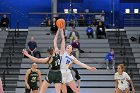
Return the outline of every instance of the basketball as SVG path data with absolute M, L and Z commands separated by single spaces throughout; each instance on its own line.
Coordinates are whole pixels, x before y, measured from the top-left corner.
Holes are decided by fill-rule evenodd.
M 61 29 L 65 28 L 65 20 L 63 19 L 58 19 L 56 22 L 57 27 Z

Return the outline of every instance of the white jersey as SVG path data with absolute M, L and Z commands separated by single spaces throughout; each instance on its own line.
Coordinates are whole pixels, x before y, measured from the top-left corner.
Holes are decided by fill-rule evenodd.
M 59 56 L 61 56 L 61 69 L 69 69 L 70 63 L 71 65 L 74 58 L 74 56 L 73 55 L 69 55 L 67 52 L 63 52 L 65 53 Z
M 120 76 L 118 72 L 114 74 L 116 75 L 114 76 L 115 80 L 118 80 L 118 87 L 128 86 L 128 80 L 130 80 L 130 79 L 129 75 L 125 72 L 121 73 L 123 74 L 121 75 Z

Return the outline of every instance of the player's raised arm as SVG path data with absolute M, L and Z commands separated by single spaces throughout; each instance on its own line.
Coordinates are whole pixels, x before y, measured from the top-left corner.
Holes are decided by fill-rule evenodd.
M 58 41 L 59 29 L 58 29 L 54 38 L 54 47 L 55 53 L 59 53 L 58 45 L 57 44 L 58 42 L 56 41 Z
M 78 65 L 91 71 L 96 71 L 96 68 L 95 67 L 91 67 L 79 61 L 75 58 L 74 57 L 73 62 Z
M 37 58 L 30 55 L 28 53 L 26 49 L 23 49 L 22 53 L 25 55 L 31 60 L 35 62 L 44 63 L 50 63 L 47 61 L 51 60 L 52 57 L 51 56 L 46 58 Z
M 65 51 L 65 41 L 64 30 L 62 29 L 60 29 L 61 35 L 61 50 L 60 51 L 62 55 Z

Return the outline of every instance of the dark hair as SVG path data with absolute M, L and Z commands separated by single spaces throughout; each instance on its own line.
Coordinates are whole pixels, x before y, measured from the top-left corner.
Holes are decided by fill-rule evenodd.
M 72 46 L 72 52 L 69 54 L 72 55 L 73 54 L 73 50 L 74 48 Z
M 48 46 L 50 47 L 47 49 L 47 51 L 51 56 L 53 53 L 53 47 Z

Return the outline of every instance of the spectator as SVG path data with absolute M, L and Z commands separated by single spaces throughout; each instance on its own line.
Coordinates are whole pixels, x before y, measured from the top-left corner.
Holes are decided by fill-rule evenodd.
M 69 25 L 71 27 L 72 27 L 76 24 L 74 24 L 74 20 L 72 19 L 71 19 Z
M 39 51 L 37 51 L 37 43 L 35 41 L 34 37 L 31 37 L 31 41 L 28 42 L 28 53 L 34 56 L 35 57 L 37 57 L 38 54 L 39 58 L 41 58 L 41 55 Z
M 78 39 L 76 38 L 74 42 L 71 43 L 72 47 L 73 47 L 73 51 L 76 58 L 79 58 L 80 48 L 80 43 Z
M 106 66 L 107 68 L 105 69 L 109 69 L 109 63 L 112 63 L 112 69 L 114 69 L 115 64 L 115 60 L 114 49 L 110 49 L 110 52 L 108 52 L 105 59 L 106 59 Z
M 79 33 L 76 31 L 75 27 L 72 27 L 72 31 L 71 31 L 69 36 L 70 40 L 70 43 L 74 41 L 76 37 L 79 39 Z
M 52 21 L 50 30 L 52 34 L 56 34 L 57 30 L 58 30 L 58 28 L 56 24 L 56 18 L 53 18 L 53 21 Z
M 87 27 L 86 32 L 89 39 L 91 35 L 92 38 L 94 38 L 93 30 L 90 25 L 89 27 L 88 25 L 88 29 Z
M 0 93 L 3 93 L 3 87 L 1 77 L 0 80 Z
M 98 27 L 97 25 L 96 33 L 97 39 L 99 39 L 104 38 L 101 36 L 105 36 L 103 37 L 106 38 L 106 34 L 104 24 L 103 26 L 102 22 L 99 22 Z
M 6 31 L 6 27 L 7 29 L 9 24 L 9 20 L 7 16 L 8 15 L 3 15 L 3 17 L 1 19 L 1 29 L 2 31 Z
M 78 84 L 78 89 L 79 93 L 80 93 L 80 87 L 81 79 L 80 81 L 81 78 L 79 73 L 77 69 L 71 66 L 70 65 L 70 69 L 73 77 L 74 78 L 77 80 Z M 68 85 L 67 88 L 68 93 L 74 93 L 70 87 Z
M 84 15 L 80 15 L 78 20 L 79 26 L 84 26 L 84 19 L 85 21 Z

